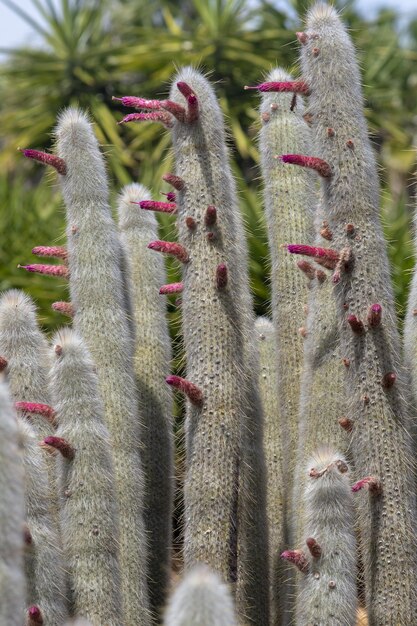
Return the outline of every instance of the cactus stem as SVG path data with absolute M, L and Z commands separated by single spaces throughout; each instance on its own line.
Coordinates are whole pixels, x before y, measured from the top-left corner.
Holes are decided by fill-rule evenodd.
M 185 379 L 179 376 L 174 375 L 170 375 L 165 379 L 167 383 L 183 393 L 187 396 L 191 403 L 197 406 L 201 406 L 203 403 L 203 395 L 200 389 L 196 385 Z
M 305 554 L 302 550 L 287 550 L 282 552 L 280 556 L 282 559 L 287 561 L 291 563 L 297 567 L 302 573 L 307 574 L 309 570 L 309 564 Z
M 0 373 L 4 371 L 7 367 L 8 363 L 7 359 L 1 356 L 0 357 Z
M 375 328 L 379 326 L 380 326 L 382 317 L 382 308 L 380 304 L 374 304 L 370 306 L 368 313 L 368 324 L 370 328 Z
M 197 225 L 196 222 L 194 218 L 190 216 L 187 216 L 185 220 L 186 225 L 188 229 L 192 230 L 196 230 L 195 229 Z
M 44 621 L 42 613 L 40 609 L 37 605 L 33 605 L 28 608 L 27 613 L 28 620 L 27 623 L 28 626 L 39 626 L 43 625 Z
M 22 411 L 29 413 L 33 413 L 39 415 L 43 417 L 52 424 L 55 424 L 56 416 L 55 410 L 51 406 L 47 404 L 38 403 L 22 401 L 17 401 L 15 404 L 16 409 Z
M 55 155 L 36 150 L 30 149 L 20 149 L 19 149 L 25 157 L 32 159 L 44 164 L 49 165 L 55 168 L 60 175 L 65 175 L 67 171 L 66 163 L 63 159 Z
M 37 246 L 32 249 L 32 254 L 37 256 L 58 258 L 62 259 L 66 261 L 68 257 L 67 247 L 63 246 Z
M 172 128 L 173 124 L 172 118 L 169 112 L 165 111 L 156 111 L 148 113 L 137 113 L 129 114 L 117 123 L 120 125 L 126 123 L 148 121 L 159 122 L 168 128 Z
M 217 218 L 217 208 L 211 205 L 207 207 L 204 220 L 205 220 L 205 224 L 207 227 L 211 227 L 216 224 Z
M 321 176 L 325 178 L 330 178 L 332 175 L 332 170 L 330 166 L 327 162 L 322 159 L 315 157 L 297 154 L 284 154 L 273 157 L 285 163 L 296 165 L 309 168 L 314 170 Z
M 47 436 L 39 443 L 40 447 L 48 451 L 53 452 L 57 449 L 62 455 L 62 456 L 68 460 L 72 460 L 74 458 L 75 450 L 67 440 L 61 437 L 51 436 Z
M 363 488 L 367 488 L 369 492 L 379 496 L 382 490 L 382 486 L 380 482 L 376 477 L 372 476 L 368 476 L 361 479 L 354 484 L 351 489 L 353 493 L 355 493 L 363 489 Z
M 308 279 L 312 280 L 316 278 L 316 271 L 312 265 L 307 261 L 303 260 L 298 260 L 297 263 L 298 268 L 306 275 Z
M 222 290 L 226 288 L 228 280 L 228 272 L 227 265 L 223 263 L 222 263 L 217 266 L 216 273 L 216 282 L 217 288 L 218 290 Z
M 282 81 L 278 82 L 265 82 L 255 86 L 245 86 L 244 89 L 247 90 L 256 90 L 262 92 L 277 92 L 281 93 L 290 92 L 308 95 L 310 94 L 310 89 L 308 85 L 303 81 Z
M 141 209 L 174 214 L 177 212 L 177 204 L 170 202 L 161 202 L 148 200 L 137 202 L 131 201 L 132 204 L 138 204 Z
M 322 554 L 322 549 L 321 547 L 315 539 L 311 537 L 310 537 L 306 539 L 306 544 L 313 558 L 320 558 Z
M 326 267 L 330 269 L 335 269 L 340 258 L 340 254 L 336 251 L 332 249 L 311 246 L 298 244 L 287 244 L 287 250 L 292 254 L 296 254 L 313 257 L 317 262 L 321 263 Z
M 160 287 L 159 292 L 161 294 L 170 294 L 181 293 L 183 290 L 184 286 L 182 282 L 176 282 L 178 283 L 174 283 L 166 284 Z
M 58 301 L 51 304 L 52 309 L 63 314 L 68 316 L 69 317 L 73 318 L 75 314 L 75 311 L 72 303 L 70 302 L 62 301 Z
M 352 314 L 347 317 L 347 321 L 351 328 L 354 333 L 361 334 L 364 330 L 364 325 L 362 321 L 356 316 Z
M 183 179 L 182 178 L 171 173 L 167 173 L 162 176 L 162 179 L 173 187 L 178 191 L 180 191 L 184 189 L 185 183 Z
M 340 425 L 344 430 L 348 432 L 352 432 L 353 428 L 353 424 L 352 420 L 347 417 L 340 417 L 338 421 Z
M 185 248 L 180 244 L 174 242 L 170 242 L 157 240 L 148 244 L 147 248 L 157 251 L 172 255 L 173 256 L 183 263 L 187 263 L 189 261 L 189 257 L 187 252 Z
M 67 278 L 69 275 L 69 270 L 67 266 L 61 265 L 30 264 L 26 266 L 18 264 L 20 265 L 16 266 L 20 269 L 24 269 L 28 271 L 42 274 Z
M 395 384 L 397 377 L 395 373 L 393 372 L 387 372 L 383 377 L 381 383 L 383 388 L 385 389 L 389 389 Z

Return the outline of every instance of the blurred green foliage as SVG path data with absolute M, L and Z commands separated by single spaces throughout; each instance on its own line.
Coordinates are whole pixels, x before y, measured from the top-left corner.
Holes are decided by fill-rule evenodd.
M 256 134 L 258 130 L 257 97 L 241 88 L 246 84 L 256 84 L 276 63 L 296 72 L 298 48 L 294 33 L 302 27 L 297 15 L 305 10 L 305 1 L 288 1 L 285 9 L 278 9 L 272 0 L 154 0 L 61 0 L 57 10 L 51 0 L 32 0 L 37 17 L 28 16 L 14 0 L 0 0 L 32 25 L 36 37 L 34 46 L 9 50 L 0 67 L 0 125 L 2 132 L 0 159 L 0 220 L 4 240 L 0 252 L 0 291 L 14 286 L 25 288 L 37 301 L 45 327 L 51 329 L 64 321 L 49 309 L 54 300 L 65 299 L 66 286 L 53 278 L 26 274 L 16 266 L 33 260 L 31 247 L 63 242 L 65 230 L 61 199 L 53 174 L 44 172 L 40 166 L 25 162 L 17 152 L 17 147 L 50 148 L 53 141 L 51 134 L 57 115 L 66 105 L 77 104 L 91 111 L 97 134 L 107 156 L 113 199 L 118 187 L 135 179 L 150 187 L 156 195 L 167 189 L 160 176 L 171 168 L 170 135 L 159 126 L 150 123 L 117 127 L 116 122 L 126 113 L 112 97 L 121 95 L 166 96 L 174 69 L 185 64 L 199 65 L 214 79 L 230 130 L 230 146 L 249 238 L 252 282 L 258 314 L 269 311 L 268 265 L 269 261 L 261 200 Z M 358 49 L 364 80 L 368 121 L 381 167 L 383 222 L 388 241 L 399 310 L 403 311 L 412 263 L 410 211 L 415 161 L 413 146 L 417 125 L 417 21 L 399 27 L 396 13 L 382 10 L 373 22 L 367 22 L 356 12 L 354 2 L 339 2 Z M 161 236 L 175 237 L 172 218 L 161 217 Z M 168 267 L 173 280 L 177 276 L 174 263 Z M 171 316 L 177 321 L 171 304 Z

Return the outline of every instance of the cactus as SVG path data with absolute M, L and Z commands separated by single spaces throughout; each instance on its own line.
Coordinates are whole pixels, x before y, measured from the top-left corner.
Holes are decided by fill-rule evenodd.
M 18 429 L 8 387 L 3 377 L 0 373 L 0 525 L 2 536 L 0 544 L 0 593 L 2 599 L 0 603 L 0 623 L 10 626 L 22 626 L 22 601 L 25 596 L 25 581 L 23 561 L 24 497 L 23 471 L 20 457 Z
M 141 210 L 136 204 L 150 199 L 149 191 L 141 185 L 132 184 L 122 189 L 118 205 L 120 237 L 126 259 L 126 271 L 130 282 L 131 302 L 135 334 L 134 368 L 139 395 L 141 420 L 144 425 L 142 436 L 143 458 L 147 504 L 144 514 L 149 541 L 148 572 L 151 605 L 156 612 L 164 606 L 169 573 L 171 565 L 172 519 L 174 477 L 173 452 L 172 395 L 163 378 L 169 375 L 171 354 L 165 303 L 159 292 L 160 287 L 166 282 L 163 258 L 147 249 L 148 242 L 157 238 L 157 221 L 151 212 Z
M 71 583 L 71 600 L 72 614 L 88 618 L 94 626 L 108 625 L 115 626 L 123 623 L 118 546 L 119 542 L 118 514 L 114 488 L 114 477 L 109 436 L 104 420 L 104 408 L 98 392 L 98 383 L 91 358 L 84 344 L 74 331 L 63 329 L 54 336 L 54 362 L 51 374 L 51 389 L 59 425 L 55 436 L 64 440 L 75 450 L 73 456 L 61 455 L 62 493 L 61 521 L 64 547 Z M 53 447 L 55 442 L 46 437 L 44 444 Z
M 149 624 L 149 604 L 146 577 L 147 545 L 143 519 L 143 498 L 144 480 L 139 447 L 141 426 L 138 422 L 138 409 L 132 362 L 133 344 L 126 313 L 122 289 L 122 278 L 120 268 L 120 245 L 108 204 L 108 190 L 103 158 L 86 115 L 75 109 L 68 109 L 60 117 L 56 131 L 58 156 L 65 162 L 66 173 L 60 177 L 67 211 L 68 262 L 71 278 L 70 285 L 71 299 L 75 308 L 74 326 L 86 343 L 96 366 L 105 409 L 105 418 L 111 437 L 120 520 L 120 560 L 122 580 L 123 608 L 126 624 L 136 623 L 140 616 L 141 626 Z
M 200 565 L 190 570 L 174 591 L 167 607 L 164 620 L 164 626 L 237 626 L 233 602 L 229 590 L 216 574 L 212 573 L 208 567 Z
M 267 511 L 269 542 L 269 558 L 270 608 L 271 616 L 270 621 L 272 625 L 281 623 L 285 599 L 283 591 L 285 578 L 282 561 L 280 555 L 284 547 L 284 499 L 283 494 L 284 488 L 283 467 L 284 463 L 282 447 L 283 446 L 282 435 L 283 430 L 278 409 L 279 391 L 279 379 L 277 371 L 277 358 L 275 328 L 271 321 L 266 318 L 258 318 L 255 324 L 260 356 L 260 389 L 264 414 L 264 443 L 267 474 Z
M 304 536 L 309 551 L 305 557 L 306 565 L 302 574 L 297 607 L 296 623 L 300 626 L 308 626 L 312 624 L 322 624 L 328 626 L 355 626 L 357 609 L 355 517 L 353 498 L 349 482 L 349 469 L 344 456 L 330 449 L 321 449 L 313 456 L 307 467 L 307 479 L 303 496 L 305 514 L 303 528 Z
M 413 622 L 417 610 L 416 517 L 413 473 L 409 438 L 405 430 L 408 425 L 403 388 L 403 375 L 399 361 L 399 342 L 385 246 L 378 215 L 379 192 L 375 162 L 366 129 L 359 75 L 352 44 L 335 10 L 324 4 L 318 4 L 310 10 L 307 20 L 307 31 L 301 36 L 303 77 L 311 90 L 308 111 L 312 119 L 316 154 L 328 164 L 331 174 L 323 179 L 324 205 L 325 216 L 333 233 L 332 245 L 338 255 L 333 277 L 337 299 L 343 355 L 351 363 L 347 370 L 348 394 L 351 400 L 349 417 L 352 422 L 352 450 L 355 466 L 359 476 L 375 476 L 382 484 L 381 494 L 371 493 L 360 509 L 361 547 L 364 564 L 369 624 L 380 626 Z M 401 550 L 391 550 L 394 535 Z
M 25 565 L 27 585 L 27 594 L 26 603 L 28 607 L 36 607 L 41 613 L 44 626 L 60 626 L 68 615 L 68 592 L 66 568 L 61 546 L 55 523 L 55 519 L 50 510 L 51 488 L 48 481 L 47 462 L 49 454 L 39 446 L 39 437 L 32 425 L 22 418 L 18 418 L 19 433 L 22 444 L 22 453 L 24 473 L 26 534 Z M 35 609 L 32 614 L 33 619 L 36 614 Z

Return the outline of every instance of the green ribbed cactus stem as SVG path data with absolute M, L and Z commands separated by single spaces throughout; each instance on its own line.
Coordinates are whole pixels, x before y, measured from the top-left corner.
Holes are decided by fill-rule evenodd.
M 18 425 L 20 437 L 22 444 L 22 454 L 24 471 L 26 535 L 25 565 L 27 584 L 27 606 L 37 606 L 41 612 L 44 626 L 61 626 L 68 615 L 68 586 L 66 566 L 59 538 L 49 506 L 50 497 L 50 485 L 48 481 L 47 462 L 53 455 L 40 447 L 38 434 L 33 426 L 23 418 L 18 418 Z
M 416 510 L 414 480 L 405 401 L 404 375 L 399 361 L 400 347 L 386 249 L 379 217 L 379 191 L 376 166 L 365 123 L 359 72 L 352 43 L 334 8 L 319 3 L 308 13 L 306 33 L 299 36 L 302 43 L 302 64 L 305 80 L 311 89 L 308 112 L 311 117 L 315 143 L 314 154 L 329 163 L 332 176 L 323 179 L 325 217 L 333 234 L 332 247 L 341 255 L 333 276 L 337 298 L 343 357 L 348 360 L 347 377 L 347 393 L 350 400 L 349 418 L 352 423 L 352 453 L 358 478 L 373 476 L 381 482 L 381 493 L 362 493 L 355 497 L 362 499 L 360 508 L 361 548 L 364 570 L 369 626 L 389 626 L 414 622 L 417 611 Z M 393 549 L 394 542 L 401 549 Z
M 349 405 L 345 390 L 345 370 L 349 363 L 344 363 L 340 345 L 340 332 L 331 274 L 322 272 L 320 266 L 304 261 L 299 261 L 302 270 L 307 262 L 308 268 L 312 268 L 312 275 L 303 276 L 310 288 L 305 326 L 306 332 L 304 347 L 304 360 L 301 387 L 298 448 L 293 497 L 297 507 L 294 521 L 295 527 L 295 546 L 302 542 L 302 527 L 304 516 L 304 498 L 299 498 L 300 488 L 303 492 L 307 476 L 304 469 L 310 456 L 324 443 L 338 450 L 343 454 L 347 455 L 350 438 L 349 434 L 338 421 L 349 416 Z M 315 245 L 321 246 L 333 236 L 323 217 L 322 207 L 318 206 L 315 220 L 316 240 Z
M 280 625 L 284 606 L 283 588 L 285 590 L 284 582 L 286 575 L 280 555 L 284 548 L 284 492 L 282 425 L 278 408 L 279 404 L 278 371 L 275 328 L 271 321 L 266 318 L 261 317 L 256 320 L 255 329 L 259 350 L 260 376 L 260 390 L 264 414 L 264 443 L 267 474 L 267 512 L 269 539 L 270 583 L 270 595 L 271 625 Z
M 231 594 L 228 588 L 221 580 L 218 575 L 214 573 L 206 566 L 198 565 L 186 574 L 173 593 L 169 601 L 164 618 L 164 626 L 238 626 Z
M 23 556 L 24 522 L 24 485 L 18 429 L 9 390 L 3 376 L 0 373 L 0 526 L 1 530 L 0 553 L 0 623 L 9 626 L 21 626 L 24 600 L 26 594 Z
M 65 439 L 75 451 L 73 458 L 61 457 L 61 490 L 62 496 L 61 519 L 64 552 L 70 577 L 71 603 L 71 614 L 90 619 L 93 626 L 119 626 L 123 623 L 119 560 L 119 532 L 117 503 L 115 495 L 115 484 L 109 434 L 104 422 L 104 407 L 98 391 L 98 381 L 91 358 L 84 343 L 75 332 L 69 329 L 63 329 L 54 336 L 54 360 L 51 372 L 51 390 L 58 421 L 56 436 Z
M 146 626 L 150 623 L 149 601 L 146 577 L 147 541 L 143 518 L 143 500 L 144 480 L 140 454 L 141 425 L 138 419 L 138 406 L 132 363 L 133 343 L 126 312 L 126 300 L 122 292 L 123 279 L 120 268 L 120 245 L 108 202 L 108 188 L 103 157 L 86 114 L 76 109 L 68 109 L 60 117 L 56 131 L 58 155 L 66 164 L 66 173 L 60 176 L 67 213 L 68 259 L 71 278 L 70 284 L 71 300 L 75 308 L 74 327 L 85 342 L 97 369 L 100 389 L 105 408 L 105 419 L 111 438 L 120 520 L 120 562 L 122 577 L 123 611 L 126 624 L 140 624 Z
M 330 626 L 355 626 L 358 602 L 356 582 L 356 568 L 355 512 L 350 482 L 350 474 L 348 465 L 343 455 L 328 448 L 319 450 L 309 461 L 303 495 L 304 505 L 304 539 L 307 545 L 306 554 L 307 567 L 301 577 L 297 605 L 296 626 L 308 626 L 315 624 Z
M 305 307 L 307 303 L 308 293 L 305 280 L 301 273 L 294 270 L 294 261 L 287 253 L 282 244 L 292 241 L 309 241 L 313 233 L 314 177 L 310 170 L 299 168 L 289 168 L 274 157 L 284 153 L 311 153 L 311 135 L 309 127 L 303 118 L 304 106 L 302 97 L 291 93 L 263 92 L 260 109 L 262 127 L 259 140 L 262 175 L 264 183 L 264 201 L 272 266 L 271 274 L 272 314 L 276 331 L 279 386 L 279 405 L 283 423 L 285 464 L 284 489 L 286 520 L 286 541 L 291 545 L 295 539 L 292 530 L 294 510 L 291 504 L 297 447 L 300 386 L 303 361 L 303 338 L 298 331 L 305 323 Z M 292 81 L 292 77 L 278 67 L 267 76 L 268 83 L 278 83 Z
M 268 575 L 264 469 L 262 443 L 262 416 L 258 396 L 253 334 L 253 318 L 247 273 L 247 252 L 242 220 L 238 210 L 236 191 L 229 164 L 225 141 L 223 117 L 210 83 L 193 68 L 185 68 L 176 76 L 171 91 L 171 100 L 186 107 L 185 121 L 173 121 L 173 139 L 176 174 L 185 183 L 176 194 L 178 217 L 179 241 L 188 256 L 183 268 L 182 314 L 188 380 L 200 389 L 204 401 L 199 405 L 188 403 L 186 423 L 188 449 L 185 485 L 185 562 L 187 568 L 198 562 L 205 562 L 227 582 L 234 581 L 238 570 L 237 609 L 251 624 L 266 624 L 268 617 Z M 237 531 L 237 507 L 240 517 Z
M 147 247 L 150 241 L 157 239 L 158 224 L 155 216 L 152 212 L 140 209 L 135 202 L 150 200 L 150 192 L 140 184 L 132 184 L 122 189 L 118 205 L 120 237 L 126 260 L 126 267 L 130 288 L 135 335 L 134 367 L 137 387 L 139 392 L 141 420 L 144 425 L 142 436 L 146 502 L 144 514 L 149 543 L 148 563 L 149 588 L 151 607 L 156 613 L 164 606 L 171 565 L 173 495 L 174 485 L 173 430 L 172 418 L 173 410 L 172 395 L 164 379 L 170 374 L 171 345 L 166 315 L 166 305 L 164 297 L 159 293 L 160 287 L 167 281 L 163 256 L 155 254 Z

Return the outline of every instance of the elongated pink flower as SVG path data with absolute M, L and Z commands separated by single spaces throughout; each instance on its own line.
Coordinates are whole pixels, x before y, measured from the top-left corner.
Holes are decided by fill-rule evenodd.
M 55 265 L 35 264 L 25 265 L 18 265 L 18 268 L 27 270 L 27 271 L 41 274 L 67 278 L 69 275 L 69 270 L 67 266 L 63 265 Z
M 292 164 L 300 166 L 309 168 L 315 170 L 321 177 L 328 178 L 332 176 L 332 171 L 330 166 L 327 162 L 322 159 L 315 157 L 297 154 L 285 154 L 274 157 L 280 160 L 284 163 Z
M 152 242 L 148 244 L 148 248 L 157 251 L 172 255 L 182 262 L 185 263 L 189 261 L 189 257 L 187 251 L 182 245 L 175 242 L 170 242 L 158 240 Z
M 256 90 L 262 92 L 274 92 L 283 93 L 287 92 L 307 95 L 310 93 L 310 89 L 308 85 L 303 81 L 282 81 L 278 82 L 267 82 L 254 86 L 245 86 L 244 89 L 247 90 Z
M 201 406 L 203 402 L 203 395 L 200 389 L 196 385 L 184 378 L 175 375 L 171 375 L 166 378 L 167 384 L 174 387 L 178 390 L 185 394 L 189 399 L 191 403 L 197 406 Z
M 49 165 L 55 168 L 60 175 L 65 175 L 67 171 L 66 163 L 63 159 L 55 155 L 36 150 L 30 149 L 24 149 L 20 151 L 26 157 L 37 161 L 41 163 Z
M 181 281 L 176 283 L 172 283 L 164 285 L 161 286 L 159 292 L 161 294 L 168 294 L 166 295 L 180 293 L 183 291 L 184 285 Z

